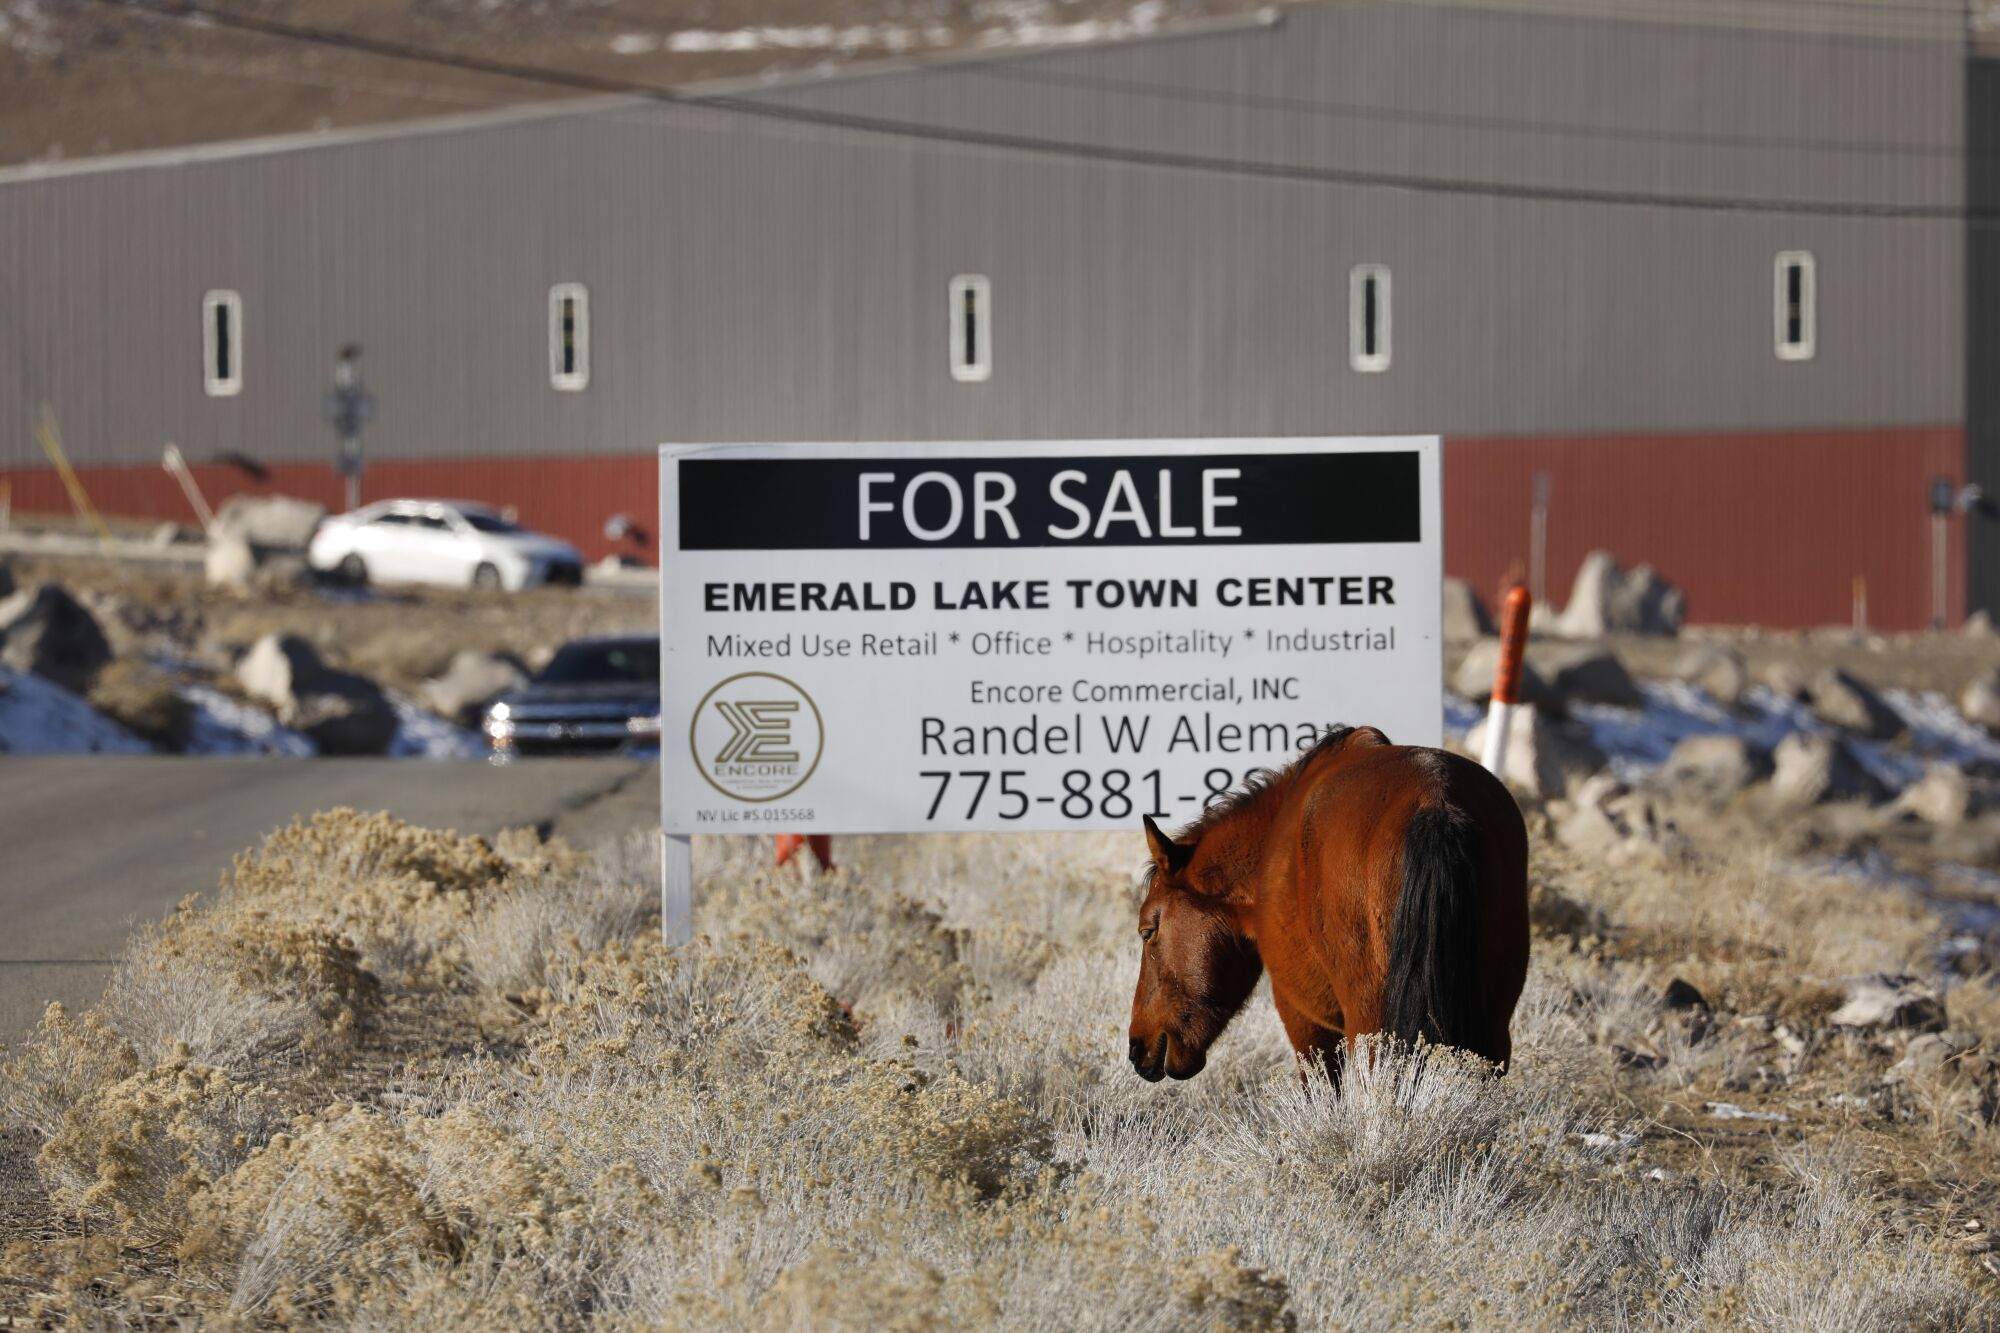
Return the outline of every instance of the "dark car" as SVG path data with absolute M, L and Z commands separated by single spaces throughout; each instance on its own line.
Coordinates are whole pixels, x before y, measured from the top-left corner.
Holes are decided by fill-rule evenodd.
M 614 754 L 657 755 L 660 733 L 660 641 L 657 634 L 585 638 L 564 645 L 524 689 L 502 697 L 488 708 L 483 725 L 495 763 L 521 756 L 560 754 Z

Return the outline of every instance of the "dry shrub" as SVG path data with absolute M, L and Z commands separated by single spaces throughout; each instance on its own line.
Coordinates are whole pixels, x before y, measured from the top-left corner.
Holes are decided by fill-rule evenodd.
M 139 658 L 121 655 L 106 665 L 93 682 L 88 698 L 92 706 L 156 747 L 173 753 L 183 750 L 191 737 L 195 711 L 192 705 L 178 693 L 171 679 Z
M 66 1114 L 88 1096 L 135 1073 L 140 1063 L 131 1043 L 95 1010 L 73 1020 L 62 1003 L 50 1003 L 24 1050 L 0 1067 L 0 1112 L 9 1124 L 27 1130 L 44 1142 L 60 1132 Z
M 277 1095 L 262 1086 L 235 1082 L 219 1069 L 187 1063 L 178 1058 L 86 1093 L 63 1117 L 60 1127 L 45 1143 L 35 1162 L 54 1203 L 71 1215 L 109 1219 L 127 1245 L 147 1245 L 180 1239 L 189 1210 L 215 1183 L 237 1169 L 285 1120 Z
M 299 820 L 269 836 L 261 849 L 238 857 L 221 891 L 224 907 L 252 907 L 325 927 L 353 939 L 368 969 L 404 985 L 448 985 L 460 978 L 465 962 L 463 937 L 478 897 L 499 887 L 511 867 L 484 839 L 415 827 L 385 814 L 365 814 L 343 808 Z
M 1 1091 L 11 1116 L 51 1138 L 51 1182 L 66 1201 L 167 1241 L 178 1258 L 162 1296 L 233 1326 L 848 1329 L 1916 1327 L 1990 1323 L 1972 1272 L 1871 1182 L 1891 1180 L 1877 1147 L 1848 1160 L 1802 1155 L 1763 1131 L 1732 1128 L 1673 1158 L 1698 1132 L 1663 1126 L 1663 1103 L 1719 1096 L 1795 1112 L 1788 1129 L 1943 1160 L 1957 1151 L 1968 1190 L 1990 1187 L 1993 1130 L 1975 1116 L 1986 1085 L 1954 1071 L 1879 1091 L 1895 1050 L 1860 1041 L 1808 1043 L 1788 1084 L 1724 1087 L 1775 1059 L 1774 1024 L 1820 1013 L 1834 969 L 1921 955 L 1925 920 L 1906 904 L 1748 856 L 1717 857 L 1690 870 L 1605 870 L 1537 846 L 1548 910 L 1504 1077 L 1454 1054 L 1367 1043 L 1332 1086 L 1298 1071 L 1263 988 L 1188 1084 L 1144 1085 L 1123 1063 L 1134 949 L 1131 838 L 843 839 L 841 872 L 816 880 L 770 869 L 767 839 L 707 840 L 697 848 L 701 940 L 667 949 L 654 936 L 652 838 L 591 858 L 518 832 L 488 844 L 340 811 L 287 829 L 238 864 L 224 907 L 157 932 L 180 942 L 168 1000 L 143 1000 L 137 963 L 120 972 L 115 1019 L 52 1015 Z M 281 960 L 345 932 L 368 964 L 396 962 L 403 1041 L 466 1031 L 457 1016 L 495 994 L 520 999 L 499 1043 L 387 1048 L 385 1025 L 354 1025 L 358 1059 L 337 1079 L 319 1062 L 238 1061 L 244 1083 L 187 1065 L 139 1071 L 161 1037 L 132 1011 L 172 1008 L 204 978 L 266 998 L 337 988 Z M 1866 1089 L 1883 1109 L 1850 1128 L 1812 1110 L 1827 1087 Z M 275 1087 L 310 1095 L 312 1112 L 274 1134 L 248 1114 Z M 1664 1015 L 1656 996 L 1678 974 L 1710 993 L 1713 1016 Z M 1629 1068 L 1617 1048 L 1642 1046 L 1659 1063 Z
M 379 986 L 349 942 L 329 929 L 250 908 L 221 912 L 201 910 L 190 897 L 170 919 L 145 931 L 128 949 L 109 981 L 100 1009 L 101 1017 L 135 1046 L 144 1060 L 157 1060 L 178 1049 L 197 1063 L 220 1066 L 240 1076 L 274 1061 L 340 1062 L 354 1049 L 360 1025 L 379 1003 Z

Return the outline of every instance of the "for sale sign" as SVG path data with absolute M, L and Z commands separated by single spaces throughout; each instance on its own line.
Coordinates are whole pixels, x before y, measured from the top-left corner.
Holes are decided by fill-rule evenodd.
M 661 553 L 663 829 L 670 835 L 777 830 L 826 833 L 1127 828 L 1145 813 L 1169 825 L 1189 820 L 1257 768 L 1285 765 L 1330 724 L 1375 724 L 1399 742 L 1438 744 L 1441 730 L 1441 572 L 1439 450 L 1434 438 L 668 446 L 661 452 Z

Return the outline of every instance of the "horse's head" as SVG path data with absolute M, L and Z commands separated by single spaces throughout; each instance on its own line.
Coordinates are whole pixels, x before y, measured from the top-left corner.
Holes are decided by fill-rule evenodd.
M 1233 908 L 1221 895 L 1203 890 L 1194 874 L 1197 844 L 1172 842 L 1148 817 L 1143 821 L 1154 864 L 1138 921 L 1142 962 L 1132 1007 L 1129 1054 L 1136 1071 L 1149 1081 L 1190 1078 L 1204 1069 L 1207 1050 L 1247 1000 L 1262 970 L 1256 949 L 1239 933 Z

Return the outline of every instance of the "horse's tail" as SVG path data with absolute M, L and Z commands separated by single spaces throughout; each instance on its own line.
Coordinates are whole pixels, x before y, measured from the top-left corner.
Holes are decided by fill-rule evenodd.
M 1383 1029 L 1401 1041 L 1473 1047 L 1480 1039 L 1474 970 L 1477 918 L 1478 830 L 1468 813 L 1444 804 L 1418 809 L 1405 832 L 1401 892 L 1393 924 L 1383 1012 Z

